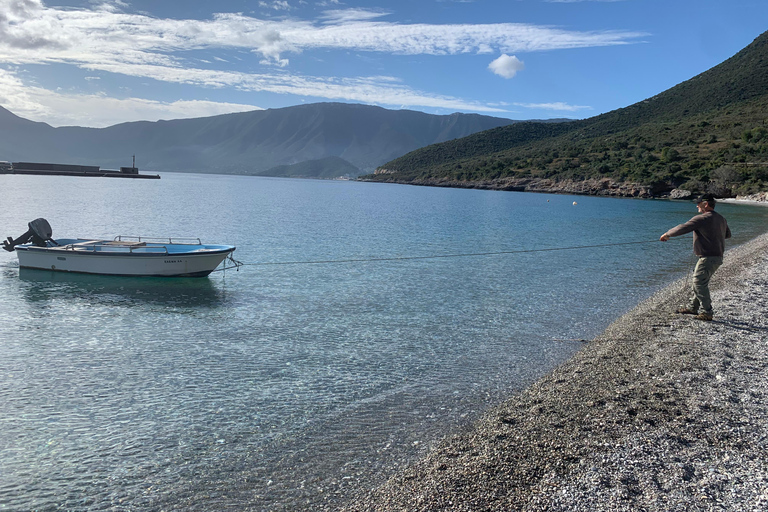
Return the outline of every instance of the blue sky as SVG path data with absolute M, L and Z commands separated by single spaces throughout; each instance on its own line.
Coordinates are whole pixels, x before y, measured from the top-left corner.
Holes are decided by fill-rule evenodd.
M 71 125 L 101 127 L 128 121 L 186 118 L 326 101 L 359 103 L 438 114 L 471 112 L 515 119 L 586 118 L 629 105 L 676 85 L 729 58 L 768 28 L 768 0 L 217 0 L 0 0 L 0 105 L 20 116 L 56 126 Z

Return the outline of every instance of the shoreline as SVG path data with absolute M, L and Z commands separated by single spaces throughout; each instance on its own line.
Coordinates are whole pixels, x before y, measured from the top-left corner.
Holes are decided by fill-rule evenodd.
M 573 195 L 644 199 L 660 199 L 690 201 L 699 194 L 670 188 L 658 189 L 650 185 L 632 182 L 618 182 L 608 177 L 558 181 L 548 178 L 502 178 L 476 181 L 426 178 L 408 180 L 392 178 L 364 179 L 365 175 L 355 179 L 359 182 L 384 183 L 445 188 L 456 188 L 501 191 L 526 192 L 563 195 Z M 718 201 L 736 203 L 768 205 L 768 190 L 754 194 L 718 199 Z M 378 172 L 371 175 L 388 176 L 388 172 Z
M 713 278 L 711 286 L 715 313 L 714 322 L 704 322 L 673 312 L 688 296 L 687 277 L 676 281 L 626 313 L 570 359 L 531 386 L 485 414 L 470 429 L 444 438 L 426 455 L 378 487 L 361 493 L 343 511 L 387 511 L 632 510 L 755 510 L 768 508 L 768 442 L 764 432 L 768 409 L 768 233 L 738 247 L 726 251 L 725 262 Z
M 768 206 L 768 200 L 749 199 L 745 199 L 737 197 L 735 198 L 724 198 L 716 200 L 718 203 L 731 204 L 742 204 L 760 206 Z

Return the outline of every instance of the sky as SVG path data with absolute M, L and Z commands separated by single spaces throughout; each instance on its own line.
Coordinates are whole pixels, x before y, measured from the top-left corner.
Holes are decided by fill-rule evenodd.
M 321 102 L 357 103 L 443 115 L 459 111 L 513 119 L 587 118 L 641 101 L 688 79 L 731 57 L 768 29 L 768 0 L 215 0 L 0 0 L 0 105 L 18 116 L 56 126 L 104 127 L 128 121 L 189 118 Z

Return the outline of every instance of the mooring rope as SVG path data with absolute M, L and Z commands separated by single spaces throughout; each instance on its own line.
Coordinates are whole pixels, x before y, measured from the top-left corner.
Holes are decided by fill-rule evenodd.
M 531 249 L 520 249 L 516 250 L 445 254 L 418 256 L 402 256 L 363 258 L 334 259 L 272 262 L 244 262 L 234 259 L 231 253 L 225 260 L 221 267 L 213 271 L 218 272 L 233 269 L 239 270 L 240 267 L 249 266 L 271 266 L 294 265 L 327 264 L 358 263 L 388 262 L 395 261 L 424 260 L 448 258 L 476 257 L 558 251 L 575 250 L 655 243 L 660 240 L 643 240 L 639 241 L 619 242 L 612 243 Z M 9 265 L 0 265 L 0 268 L 16 268 Z M 670 239 L 680 241 L 683 237 Z
M 532 249 L 521 249 L 517 250 L 446 254 L 417 256 L 403 256 L 360 258 L 313 260 L 288 261 L 280 262 L 242 262 L 232 259 L 234 265 L 226 268 L 238 268 L 242 266 L 269 266 L 292 265 L 359 263 L 398 261 L 421 260 L 489 256 L 557 251 L 574 250 L 644 244 L 657 242 L 660 240 L 648 240 L 587 245 L 559 247 Z

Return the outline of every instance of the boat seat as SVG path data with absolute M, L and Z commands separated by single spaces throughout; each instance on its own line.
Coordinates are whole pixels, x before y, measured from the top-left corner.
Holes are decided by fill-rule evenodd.
M 110 246 L 120 246 L 135 247 L 146 246 L 146 242 L 140 241 L 109 241 L 104 243 L 101 245 Z

